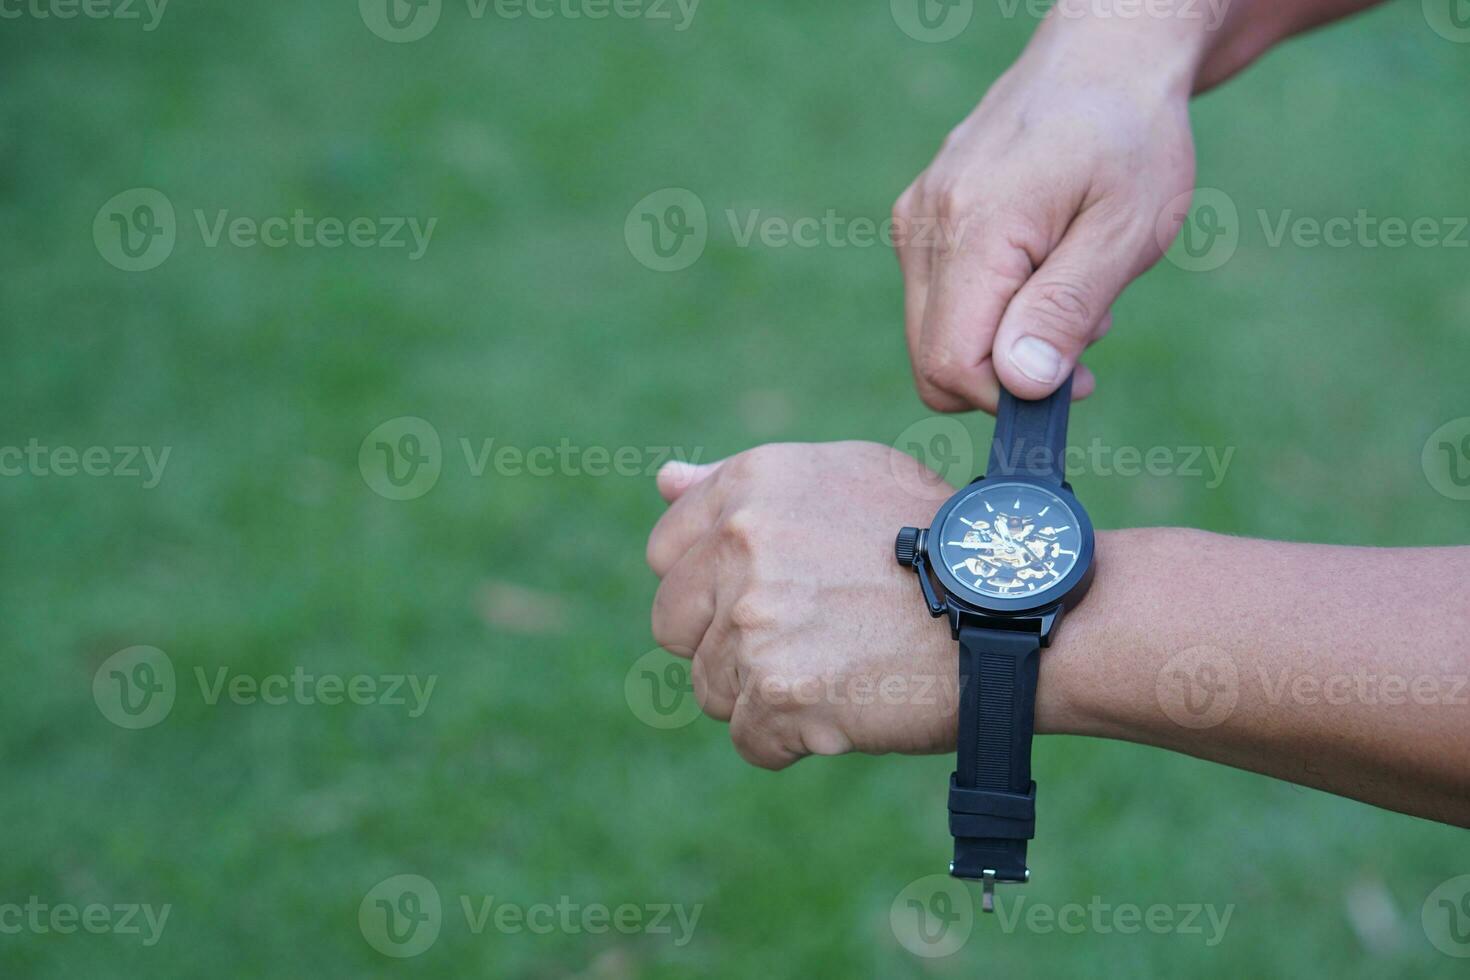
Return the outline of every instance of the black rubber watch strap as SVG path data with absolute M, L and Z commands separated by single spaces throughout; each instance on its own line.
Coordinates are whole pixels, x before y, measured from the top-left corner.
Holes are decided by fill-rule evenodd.
M 1041 637 L 1035 633 L 963 626 L 959 635 L 959 664 L 960 696 L 957 768 L 950 785 L 950 828 L 955 840 L 954 876 L 979 879 L 991 873 L 996 881 L 1026 881 L 1026 844 L 1034 835 L 1035 786 L 1031 779 L 1031 750 Z
M 1041 401 L 1024 401 L 1016 398 L 1002 387 L 997 412 L 995 432 L 986 473 L 987 477 L 1004 476 L 1027 476 L 1057 484 L 1065 481 L 1065 458 L 1072 380 L 1070 375 L 1057 391 Z

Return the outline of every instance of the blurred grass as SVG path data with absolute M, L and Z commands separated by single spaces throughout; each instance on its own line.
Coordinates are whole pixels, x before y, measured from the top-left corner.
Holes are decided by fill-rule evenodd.
M 1418 906 L 1438 882 L 1470 870 L 1464 833 L 1210 765 L 1129 746 L 1047 738 L 1037 748 L 1049 801 L 1029 902 L 1235 903 L 1226 941 L 1207 950 L 1197 935 L 1004 934 L 989 920 L 953 959 L 913 960 L 892 938 L 887 908 L 903 884 L 943 867 L 945 759 L 824 759 L 775 776 L 743 766 L 714 722 L 662 733 L 638 723 L 622 698 L 627 667 L 651 646 L 643 538 L 661 508 L 646 478 L 474 478 L 456 452 L 459 438 L 518 446 L 695 446 L 711 459 L 766 440 L 892 439 L 926 413 L 910 391 L 896 265 L 883 248 L 740 249 L 722 229 L 724 211 L 885 217 L 892 200 L 1025 41 L 1033 23 L 983 6 L 960 41 L 920 45 L 896 30 L 886 6 L 702 5 L 687 33 L 648 21 L 472 19 L 455 3 L 424 41 L 389 45 L 367 31 L 351 3 L 170 5 L 155 32 L 121 21 L 13 19 L 0 35 L 1 444 L 173 446 L 157 490 L 124 479 L 0 479 L 5 514 L 4 793 L 0 901 L 173 903 L 163 942 L 148 950 L 124 936 L 0 935 L 5 976 L 718 975 L 1202 975 L 1451 976 L 1455 964 L 1424 941 Z M 1242 534 L 1376 544 L 1464 543 L 1466 510 L 1427 485 L 1418 458 L 1428 433 L 1464 413 L 1470 287 L 1465 251 L 1267 248 L 1254 212 L 1446 216 L 1467 213 L 1466 49 L 1439 39 L 1407 1 L 1291 46 L 1196 106 L 1201 185 L 1224 188 L 1240 206 L 1246 230 L 1234 260 L 1208 275 L 1161 265 L 1120 301 L 1114 335 L 1088 357 L 1103 386 L 1074 416 L 1075 442 L 1237 448 L 1223 486 L 1180 478 L 1079 476 L 1077 486 L 1101 528 L 1177 523 Z M 704 903 L 695 941 L 679 949 L 657 937 L 471 934 L 455 916 L 456 895 L 518 901 Z M 438 216 L 429 251 L 203 248 L 192 209 L 249 215 Z M 288 674 L 298 665 L 313 673 L 439 675 L 431 709 L 203 704 L 193 670 Z M 388 961 L 362 941 L 356 907 L 375 882 L 403 871 L 429 876 L 449 906 L 439 942 L 417 960 Z M 634 262 L 621 237 L 629 207 L 668 185 L 695 189 L 716 226 L 705 257 L 684 273 L 657 275 Z M 106 656 L 135 643 L 164 648 L 180 673 L 179 702 L 163 725 L 135 733 L 108 725 L 91 699 L 91 675 Z M 159 187 L 179 209 L 179 246 L 159 269 L 130 275 L 101 260 L 88 231 L 102 201 L 131 186 Z M 385 418 L 429 418 L 445 441 L 445 472 L 431 494 L 409 503 L 375 497 L 357 471 L 358 444 Z M 1349 923 L 1347 893 L 1364 882 L 1389 896 L 1397 946 L 1366 948 Z M 512 583 L 510 607 L 485 610 L 486 583 Z

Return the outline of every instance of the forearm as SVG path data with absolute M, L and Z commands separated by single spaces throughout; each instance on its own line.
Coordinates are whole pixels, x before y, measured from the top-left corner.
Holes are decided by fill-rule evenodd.
M 1054 54 L 1071 60 L 1086 51 L 1088 57 L 1110 57 L 1128 75 L 1146 74 L 1194 93 L 1206 91 L 1242 70 L 1275 45 L 1296 34 L 1351 15 L 1383 1 L 1379 0 L 1165 0 L 1141 5 L 1127 0 L 1062 0 L 1048 13 L 1026 56 Z
M 1288 544 L 1163 529 L 1099 534 L 1097 579 L 1086 601 L 1067 617 L 1055 642 L 1043 656 L 1037 715 L 1038 730 L 1113 738 L 1163 747 L 1434 819 L 1470 827 L 1470 548 L 1377 549 Z

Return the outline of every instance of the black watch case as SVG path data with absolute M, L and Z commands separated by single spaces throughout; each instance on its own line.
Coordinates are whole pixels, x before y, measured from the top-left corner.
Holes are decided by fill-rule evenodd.
M 985 596 L 956 579 L 940 555 L 939 533 L 955 508 L 968 499 L 987 478 L 979 477 L 953 495 L 935 515 L 928 530 L 908 527 L 901 530 L 896 543 L 897 562 L 916 571 L 931 615 L 937 617 L 948 615 L 956 639 L 962 624 L 1040 633 L 1043 647 L 1048 645 L 1060 615 L 1080 602 L 1089 589 L 1094 573 L 1094 529 L 1089 516 L 1066 482 L 1059 484 L 1018 475 L 996 476 L 997 482 L 1029 484 L 1060 498 L 1070 508 L 1079 525 L 1080 546 L 1077 560 L 1064 577 L 1037 594 L 1012 597 Z

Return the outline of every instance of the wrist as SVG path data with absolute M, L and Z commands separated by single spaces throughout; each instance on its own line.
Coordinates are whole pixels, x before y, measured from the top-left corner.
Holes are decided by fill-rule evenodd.
M 1024 57 L 1040 61 L 1049 78 L 1076 74 L 1082 81 L 1119 83 L 1184 99 L 1212 87 L 1244 68 L 1276 43 L 1302 27 L 1292 22 L 1291 5 L 1237 0 L 1233 2 L 1157 0 L 1142 5 L 1128 0 L 1058 0 L 1038 29 Z
M 1128 739 L 1142 720 L 1157 714 L 1154 693 L 1155 677 L 1133 677 L 1123 666 L 1138 661 L 1134 654 L 1145 647 L 1164 615 L 1159 608 L 1169 601 L 1163 593 L 1172 569 L 1180 568 L 1179 556 L 1188 550 L 1188 529 L 1152 528 L 1097 533 L 1096 540 L 1097 575 L 1086 599 L 1064 616 L 1052 645 L 1041 654 L 1036 714 L 1037 732 Z
M 1127 15 L 1107 8 L 1111 5 L 1083 0 L 1060 0 L 1042 21 L 1022 59 L 1036 63 L 1046 78 L 1071 80 L 1090 85 L 1100 84 L 1187 100 L 1213 47 L 1216 25 L 1205 4 L 1193 5 L 1191 13 L 1153 13 L 1153 6 L 1136 7 Z

